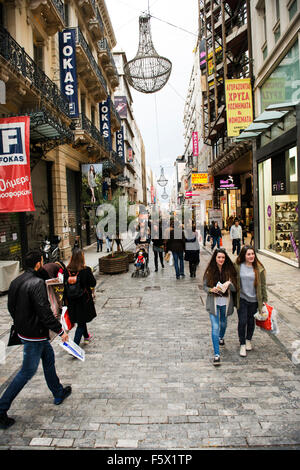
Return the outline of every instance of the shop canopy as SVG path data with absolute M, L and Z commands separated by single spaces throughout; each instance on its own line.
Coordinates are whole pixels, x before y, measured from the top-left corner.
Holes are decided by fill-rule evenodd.
M 238 142 L 249 140 L 255 140 L 259 136 L 265 133 L 270 130 L 273 125 L 281 122 L 284 118 L 290 111 L 295 110 L 296 106 L 300 104 L 300 101 L 295 101 L 293 102 L 281 103 L 277 104 L 269 105 L 262 114 L 257 117 L 247 128 L 243 130 L 239 136 L 235 138 L 235 141 Z

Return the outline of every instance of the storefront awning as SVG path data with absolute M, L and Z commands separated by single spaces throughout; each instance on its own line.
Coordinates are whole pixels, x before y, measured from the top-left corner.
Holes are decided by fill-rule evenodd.
M 300 101 L 294 101 L 296 102 L 278 103 L 280 104 L 269 105 L 262 114 L 257 117 L 245 130 L 243 130 L 239 136 L 235 138 L 235 142 L 239 142 L 249 140 L 255 140 L 259 136 L 269 131 L 274 124 L 277 124 L 284 119 L 284 118 L 290 111 L 295 110 L 296 106 L 300 104 Z

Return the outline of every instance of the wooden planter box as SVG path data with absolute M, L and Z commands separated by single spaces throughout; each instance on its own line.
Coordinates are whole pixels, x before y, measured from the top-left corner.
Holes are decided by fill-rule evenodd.
M 104 257 L 100 258 L 99 259 L 99 272 L 109 274 L 127 272 L 129 269 L 129 261 L 127 253 L 123 252 L 118 253 L 117 251 L 113 256 L 110 254 Z
M 125 252 L 128 256 L 128 259 L 129 263 L 133 263 L 135 259 L 135 253 L 131 251 L 125 251 L 124 254 Z

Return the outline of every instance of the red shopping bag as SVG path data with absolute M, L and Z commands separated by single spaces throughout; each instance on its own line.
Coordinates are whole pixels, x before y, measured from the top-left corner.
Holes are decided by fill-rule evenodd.
M 60 321 L 61 321 L 62 326 L 65 331 L 70 331 L 74 326 L 74 325 L 71 321 L 69 316 L 67 307 L 63 307 Z
M 274 308 L 271 306 L 267 304 L 265 304 L 265 306 L 267 309 L 268 313 L 268 317 L 267 319 L 263 321 L 259 320 L 256 319 L 256 325 L 260 327 L 265 330 L 271 331 L 272 329 L 272 313 Z
M 223 245 L 222 237 L 221 236 L 219 243 L 221 248 Z

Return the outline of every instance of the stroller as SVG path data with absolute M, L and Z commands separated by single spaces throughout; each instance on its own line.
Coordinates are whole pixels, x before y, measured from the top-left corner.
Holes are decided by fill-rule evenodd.
M 132 277 L 139 277 L 140 273 L 144 277 L 148 276 L 150 274 L 150 270 L 148 266 L 149 262 L 149 244 L 147 243 L 138 243 L 135 255 L 135 261 L 134 263 L 136 270 L 132 273 Z

